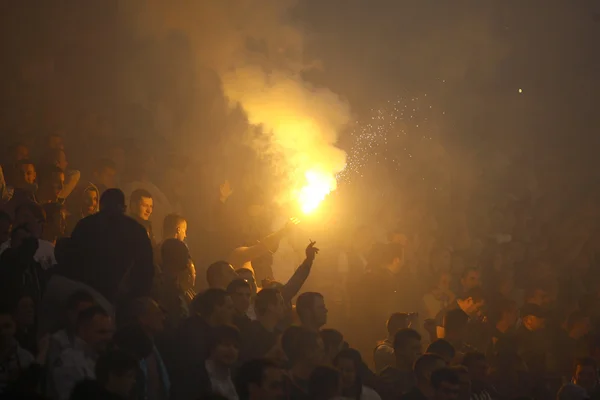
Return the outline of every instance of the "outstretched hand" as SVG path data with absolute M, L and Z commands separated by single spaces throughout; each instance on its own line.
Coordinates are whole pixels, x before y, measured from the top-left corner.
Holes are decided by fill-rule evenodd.
M 306 253 L 306 259 L 311 262 L 314 261 L 316 254 L 318 254 L 319 250 L 319 249 L 313 246 L 317 243 L 316 242 L 311 240 L 305 251 Z

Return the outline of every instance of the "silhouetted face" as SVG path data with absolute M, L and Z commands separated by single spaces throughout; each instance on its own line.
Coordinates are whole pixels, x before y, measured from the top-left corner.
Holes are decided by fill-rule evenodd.
M 104 167 L 94 173 L 95 180 L 95 184 L 103 186 L 106 188 L 112 188 L 116 187 L 115 179 L 116 177 L 116 169 L 108 167 Z
M 434 400 L 454 400 L 458 399 L 460 392 L 460 385 L 447 382 L 442 382 L 439 388 L 435 392 Z
M 257 286 L 254 274 L 249 270 L 247 269 L 239 270 L 238 277 L 245 280 L 250 284 L 251 288 L 252 296 L 255 296 L 257 292 Z
M 36 173 L 35 168 L 33 164 L 21 164 L 20 167 L 23 178 L 23 181 L 27 184 L 34 184 L 36 179 Z
M 83 197 L 83 203 L 82 212 L 84 216 L 92 215 L 98 208 L 98 192 L 92 189 L 84 192 Z
M 46 182 L 48 192 L 54 197 L 53 202 L 57 200 L 64 187 L 65 175 L 61 172 L 57 172 L 52 174 L 50 182 Z
M 397 357 L 402 359 L 404 364 L 409 365 L 413 365 L 417 358 L 421 356 L 422 352 L 422 346 L 421 341 L 415 338 L 409 338 L 404 345 L 400 348 L 395 350 L 398 352 Z
M 262 381 L 260 385 L 250 384 L 249 390 L 250 396 L 250 400 L 279 400 L 283 398 L 283 383 L 284 385 L 283 376 L 284 378 L 283 370 L 278 368 L 267 368 L 264 372 Z
M 215 319 L 218 324 L 224 325 L 228 325 L 232 323 L 233 317 L 235 310 L 232 300 L 230 296 L 226 296 L 223 305 L 217 305 L 214 312 Z
M 463 289 L 463 290 L 467 290 L 475 288 L 481 286 L 480 274 L 479 271 L 474 270 L 470 270 L 461 280 L 461 282 Z
M 279 320 L 283 319 L 285 316 L 285 306 L 283 297 L 280 292 L 277 295 L 277 300 L 275 304 L 269 306 L 270 310 L 272 311 L 274 316 Z
M 82 327 L 78 335 L 93 349 L 97 352 L 100 352 L 104 350 L 111 339 L 113 334 L 113 326 L 112 321 L 109 317 L 101 315 L 96 315 L 87 325 Z
M 339 358 L 336 367 L 340 371 L 342 380 L 342 384 L 344 388 L 352 388 L 356 381 L 357 377 L 357 373 L 355 364 L 353 360 L 349 358 Z
M 241 287 L 237 288 L 235 292 L 231 294 L 231 297 L 236 311 L 241 314 L 245 314 L 248 310 L 250 306 L 251 298 L 251 289 L 247 287 Z
M 136 208 L 132 210 L 139 218 L 146 221 L 149 220 L 153 210 L 153 199 L 146 197 L 141 197 L 141 198 Z
M 325 304 L 323 297 L 316 297 L 314 301 L 313 309 L 313 313 L 315 321 L 316 326 L 321 327 L 327 324 L 327 317 L 328 311 Z
M 236 342 L 229 340 L 225 340 L 217 345 L 211 352 L 211 358 L 219 365 L 230 367 L 234 366 L 238 359 L 239 351 L 238 345 Z

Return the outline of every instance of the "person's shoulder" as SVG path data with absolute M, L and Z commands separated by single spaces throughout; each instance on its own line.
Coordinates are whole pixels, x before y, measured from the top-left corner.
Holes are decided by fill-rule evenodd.
M 363 386 L 362 389 L 361 400 L 381 400 L 381 398 L 379 394 L 373 389 L 367 386 Z

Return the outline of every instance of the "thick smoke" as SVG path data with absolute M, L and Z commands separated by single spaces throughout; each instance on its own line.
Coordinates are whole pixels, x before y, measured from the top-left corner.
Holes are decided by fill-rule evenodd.
M 202 68 L 209 68 L 217 72 L 221 81 L 224 94 L 233 106 L 240 105 L 246 113 L 250 124 L 259 127 L 260 134 L 250 141 L 260 156 L 266 156 L 273 161 L 276 172 L 287 178 L 286 190 L 281 199 L 297 194 L 305 182 L 307 173 L 317 174 L 334 186 L 335 175 L 345 167 L 345 152 L 335 147 L 338 131 L 348 121 L 349 109 L 346 103 L 329 90 L 315 87 L 303 80 L 301 75 L 312 63 L 304 59 L 302 31 L 293 25 L 288 16 L 296 2 L 289 0 L 123 0 L 121 10 L 126 21 L 140 37 L 150 37 L 160 41 L 176 31 L 187 36 L 194 51 L 195 60 L 199 73 Z

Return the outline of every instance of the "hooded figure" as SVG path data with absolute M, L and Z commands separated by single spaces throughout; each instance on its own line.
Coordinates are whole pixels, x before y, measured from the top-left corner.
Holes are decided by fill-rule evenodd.
M 87 183 L 87 185 L 83 186 L 69 197 L 68 208 L 69 214 L 67 218 L 67 234 L 69 235 L 80 220 L 85 217 L 97 213 L 99 210 L 99 200 L 100 194 L 98 188 L 91 183 Z

